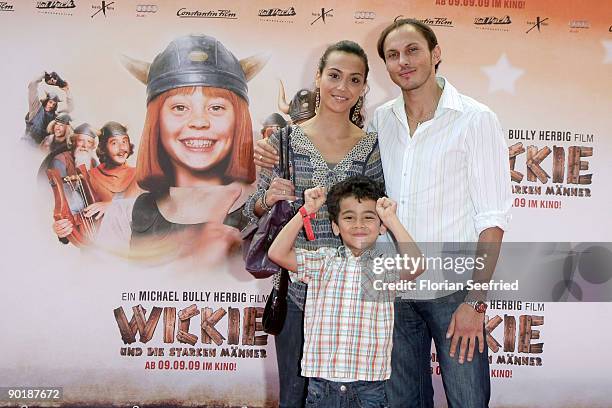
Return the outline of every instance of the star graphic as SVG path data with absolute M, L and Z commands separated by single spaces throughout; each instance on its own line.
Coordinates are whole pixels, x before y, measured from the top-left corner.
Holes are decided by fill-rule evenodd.
M 498 90 L 505 91 L 512 94 L 515 94 L 515 81 L 524 74 L 524 70 L 512 66 L 509 61 L 505 53 L 504 52 L 495 65 L 484 66 L 480 68 L 489 78 L 489 93 L 492 93 Z
M 603 64 L 608 64 L 612 63 L 612 40 L 602 40 L 602 45 L 604 46 L 605 50 L 605 58 L 604 56 Z

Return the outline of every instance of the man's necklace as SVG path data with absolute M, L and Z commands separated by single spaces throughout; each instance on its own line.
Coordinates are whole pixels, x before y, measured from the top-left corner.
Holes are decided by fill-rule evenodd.
M 416 123 L 416 127 L 418 127 L 423 123 L 432 118 L 437 106 L 433 109 L 426 114 L 427 115 L 422 116 L 420 120 L 417 120 L 408 118 L 408 121 L 411 123 Z
M 437 109 L 438 104 L 442 94 L 443 89 L 439 89 L 439 94 L 437 95 L 435 103 L 433 109 L 426 114 L 422 116 L 419 120 L 412 119 L 408 117 L 408 121 L 410 125 L 410 123 L 416 124 L 415 128 L 417 128 L 423 123 L 431 119 Z

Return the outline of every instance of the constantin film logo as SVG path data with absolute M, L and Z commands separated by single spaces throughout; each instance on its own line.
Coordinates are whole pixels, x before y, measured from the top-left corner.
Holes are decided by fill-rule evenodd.
M 46 14 L 65 15 L 73 15 L 70 11 L 76 7 L 75 0 L 48 0 L 46 1 L 36 1 L 36 9 L 38 9 L 40 13 Z
M 573 33 L 577 33 L 581 31 L 583 31 L 590 28 L 591 26 L 589 21 L 587 20 L 570 20 L 568 24 L 569 30 L 569 32 Z
M 364 23 L 373 21 L 376 17 L 376 13 L 372 11 L 356 11 L 354 14 L 354 22 L 358 24 L 364 24 Z
M 98 15 L 103 15 L 106 19 L 107 13 L 107 12 L 115 10 L 114 6 L 112 5 L 116 3 L 114 1 L 110 1 L 108 2 L 103 0 L 99 5 L 92 5 L 92 10 L 93 8 L 94 12 L 91 16 L 91 18 L 93 18 Z
M 509 26 L 512 22 L 510 17 L 511 16 L 507 15 L 502 17 L 493 16 L 477 17 L 474 18 L 474 24 L 475 28 L 480 29 L 494 31 L 509 31 Z
M 138 17 L 146 17 L 151 15 L 158 12 L 158 6 L 155 4 L 138 4 L 135 9 L 137 18 Z
M 334 17 L 332 13 L 334 9 L 331 9 L 321 8 L 320 11 L 314 12 L 312 14 L 313 17 L 317 17 L 309 24 L 313 25 L 318 22 L 323 22 L 321 23 L 326 24 L 327 19 Z
M 13 4 L 6 2 L 0 2 L 0 12 L 10 12 L 14 11 L 14 7 Z
M 292 6 L 287 8 L 271 8 L 259 9 L 258 15 L 261 21 L 269 22 L 290 23 L 294 23 L 294 18 L 296 14 L 295 8 Z
M 201 18 L 224 19 L 238 19 L 237 14 L 230 9 L 222 9 L 202 11 L 203 10 L 191 10 L 187 8 L 180 8 L 177 12 L 177 16 L 180 18 Z
M 430 26 L 443 27 L 454 27 L 453 21 L 445 17 L 435 17 L 431 18 L 427 18 L 419 19 L 417 20 L 420 21 Z
M 528 34 L 536 28 L 539 33 L 543 27 L 547 27 L 549 25 L 547 21 L 550 19 L 548 17 L 544 18 L 538 16 L 535 21 L 527 21 L 527 24 L 531 26 L 530 27 L 526 32 L 526 34 Z

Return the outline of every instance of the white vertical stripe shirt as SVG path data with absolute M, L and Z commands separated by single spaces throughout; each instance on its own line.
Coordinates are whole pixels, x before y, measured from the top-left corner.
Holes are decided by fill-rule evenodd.
M 377 132 L 386 186 L 387 194 L 398 203 L 398 218 L 417 242 L 477 242 L 480 233 L 487 228 L 496 227 L 506 230 L 511 206 L 511 187 L 507 145 L 497 116 L 486 106 L 460 93 L 444 78 L 438 77 L 438 83 L 444 88 L 433 118 L 419 125 L 411 138 L 402 95 L 376 109 L 368 130 Z M 448 293 L 427 293 L 420 291 L 409 296 L 415 298 L 433 298 L 443 296 Z M 427 270 L 420 279 L 444 280 L 437 272 Z

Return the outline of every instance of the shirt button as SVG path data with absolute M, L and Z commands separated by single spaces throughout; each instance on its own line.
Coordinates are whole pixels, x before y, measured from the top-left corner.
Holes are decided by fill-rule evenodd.
M 344 393 L 345 391 L 346 393 L 347 387 L 345 385 L 341 385 L 340 387 L 340 391 Z

